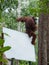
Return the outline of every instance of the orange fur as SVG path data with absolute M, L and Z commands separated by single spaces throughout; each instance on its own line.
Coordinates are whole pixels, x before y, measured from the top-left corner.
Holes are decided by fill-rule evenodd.
M 36 22 L 34 17 L 19 17 L 21 18 L 17 18 L 17 21 L 25 22 L 26 32 L 29 36 L 29 37 L 33 36 L 31 44 L 32 43 L 34 46 L 35 44 L 36 35 L 35 32 L 37 28 L 36 26 Z

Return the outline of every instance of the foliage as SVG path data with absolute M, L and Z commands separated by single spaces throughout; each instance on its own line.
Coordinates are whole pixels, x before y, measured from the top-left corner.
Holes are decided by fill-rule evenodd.
M 3 58 L 3 53 L 10 49 L 12 47 L 9 46 L 3 47 L 4 43 L 4 40 L 2 39 L 0 39 L 0 62 L 2 62 L 6 63 L 7 61 L 7 60 Z
M 22 15 L 25 16 L 37 16 L 39 10 L 38 3 L 37 5 L 38 1 L 30 1 L 29 4 L 29 6 L 25 8 L 22 8 Z M 32 3 L 33 3 L 33 4 L 32 5 Z
M 5 24 L 6 24 L 6 27 L 13 29 L 17 29 L 16 17 L 16 15 L 14 15 L 14 13 L 12 11 L 7 13 L 5 11 L 2 16 L 3 16 Z
M 12 47 L 8 46 L 5 46 L 7 47 L 0 48 L 0 52 L 1 54 L 10 49 Z
M 4 52 L 8 51 L 11 47 L 9 46 L 4 47 L 4 41 L 2 37 L 2 32 L 3 34 L 2 29 L 2 22 L 1 21 L 3 21 L 2 14 L 2 12 L 4 8 L 3 4 L 4 2 L 4 0 L 0 0 L 0 58 L 0 62 L 6 63 L 7 62 L 6 58 L 5 60 L 3 56 Z
M 18 1 L 16 0 L 0 0 L 1 5 L 1 9 L 4 10 L 7 8 L 16 8 L 18 5 Z
M 42 0 L 44 1 L 39 1 L 39 2 L 40 14 L 41 12 L 45 14 L 49 13 L 49 0 Z
M 34 0 L 36 1 L 30 0 L 30 2 L 28 3 L 30 3 L 28 7 L 22 8 L 22 14 L 21 12 L 22 16 L 33 16 L 38 17 L 36 16 L 40 17 L 39 16 L 42 11 L 44 14 L 49 13 L 49 0 L 42 0 L 44 1 L 36 0 L 38 1 Z M 47 6 L 47 4 L 48 4 L 48 5 Z

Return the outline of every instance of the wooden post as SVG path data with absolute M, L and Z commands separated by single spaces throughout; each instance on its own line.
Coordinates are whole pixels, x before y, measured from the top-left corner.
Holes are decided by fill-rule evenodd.
M 33 62 L 29 61 L 29 65 L 32 65 L 32 63 Z
M 4 39 L 4 34 L 2 33 L 0 38 L 3 39 Z M 0 61 L 0 65 L 3 65 L 2 61 L 1 63 Z M 2 46 L 3 48 L 3 45 Z M 3 56 L 3 55 L 2 54 L 2 56 Z
M 14 65 L 14 58 L 12 58 L 11 61 L 11 65 Z

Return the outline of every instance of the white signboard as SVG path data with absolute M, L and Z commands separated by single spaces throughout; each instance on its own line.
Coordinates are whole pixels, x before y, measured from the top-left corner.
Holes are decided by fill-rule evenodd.
M 3 28 L 3 32 L 7 34 L 8 34 L 8 36 L 4 34 L 4 37 L 5 41 L 4 46 L 11 46 L 11 49 L 5 52 L 6 57 L 10 59 L 10 58 L 14 58 L 20 60 L 32 61 L 35 62 L 36 60 L 35 56 L 35 52 L 34 45 L 31 44 L 31 41 L 32 39 L 28 37 L 29 36 L 25 33 L 20 32 L 6 28 Z

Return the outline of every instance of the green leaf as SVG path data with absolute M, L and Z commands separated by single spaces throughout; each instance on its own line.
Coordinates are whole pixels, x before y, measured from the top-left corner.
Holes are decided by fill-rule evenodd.
M 2 57 L 0 55 L 0 62 L 2 62 L 7 63 L 8 61 Z
M 11 48 L 10 46 L 5 46 L 7 47 L 0 48 L 0 53 L 3 53 Z
M 0 39 L 0 45 L 1 47 L 4 43 L 4 40 L 2 39 Z
M 5 0 L 1 0 L 1 3 L 5 2 L 3 1 Z

